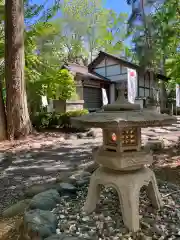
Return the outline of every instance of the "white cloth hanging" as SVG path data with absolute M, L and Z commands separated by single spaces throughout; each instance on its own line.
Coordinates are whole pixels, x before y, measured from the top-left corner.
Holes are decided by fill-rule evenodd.
M 180 84 L 176 84 L 176 106 L 179 107 L 180 107 Z
M 129 71 L 127 71 L 128 77 L 128 101 L 131 103 L 135 103 L 135 99 L 137 95 L 137 74 L 136 70 L 132 69 L 128 69 L 130 68 L 126 69 Z
M 108 103 L 108 99 L 106 91 L 103 87 L 102 89 L 102 99 L 103 105 L 107 105 Z

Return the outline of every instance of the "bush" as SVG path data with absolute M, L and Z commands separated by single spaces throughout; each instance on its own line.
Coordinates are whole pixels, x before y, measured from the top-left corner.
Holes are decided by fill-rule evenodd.
M 33 127 L 35 127 L 37 130 L 46 129 L 62 128 L 71 130 L 72 131 L 85 131 L 85 129 L 76 129 L 72 127 L 71 122 L 71 117 L 75 117 L 83 115 L 88 114 L 88 110 L 84 109 L 83 110 L 79 110 L 71 111 L 64 113 L 60 114 L 58 113 L 48 113 L 44 112 L 36 113 L 34 117 L 32 117 L 32 121 Z

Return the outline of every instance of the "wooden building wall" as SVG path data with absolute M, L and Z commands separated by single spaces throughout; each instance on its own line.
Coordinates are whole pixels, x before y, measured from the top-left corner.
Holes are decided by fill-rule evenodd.
M 112 81 L 118 82 L 123 80 L 127 81 L 127 67 L 120 64 L 119 63 L 117 59 L 117 61 L 106 57 L 102 62 L 98 64 L 94 70 L 94 72 L 111 80 Z M 137 97 L 146 97 L 151 96 L 151 87 L 155 84 L 154 82 L 154 78 L 152 78 L 150 74 L 153 74 L 149 72 L 143 73 L 137 72 L 138 78 L 138 82 Z

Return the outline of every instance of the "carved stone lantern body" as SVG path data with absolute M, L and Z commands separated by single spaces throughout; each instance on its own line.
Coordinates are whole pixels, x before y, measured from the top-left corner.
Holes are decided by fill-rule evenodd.
M 161 114 L 151 109 L 141 109 L 140 105 L 128 103 L 124 96 L 124 83 L 122 82 L 119 86 L 120 93 L 118 99 L 112 104 L 104 106 L 103 110 L 98 112 L 86 115 L 72 119 L 72 123 L 89 127 L 93 127 L 102 128 L 103 132 L 103 144 L 94 154 L 94 160 L 100 164 L 100 167 L 92 174 L 84 210 L 89 213 L 95 210 L 100 194 L 100 190 L 99 185 L 114 187 L 117 191 L 121 205 L 123 220 L 127 228 L 132 231 L 139 231 L 139 194 L 142 186 L 146 186 L 148 194 L 152 203 L 155 208 L 160 208 L 162 204 L 155 176 L 152 170 L 143 166 L 152 164 L 153 158 L 151 152 L 147 149 L 141 147 L 141 128 L 159 126 L 170 125 L 176 122 L 176 118 L 165 114 Z

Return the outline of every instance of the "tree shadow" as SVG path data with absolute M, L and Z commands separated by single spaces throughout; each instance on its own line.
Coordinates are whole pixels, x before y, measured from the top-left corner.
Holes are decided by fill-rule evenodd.
M 157 177 L 162 180 L 165 181 L 170 182 L 174 184 L 180 185 L 180 149 L 179 144 L 178 142 L 160 151 L 155 152 L 154 157 L 155 160 L 152 166 L 152 167 L 155 172 Z
M 28 139 L 13 143 L 18 146 L 14 151 L 7 151 L 4 157 L 0 157 L 0 195 L 3 200 L 3 206 L 0 206 L 0 212 L 5 207 L 18 200 L 22 195 L 26 188 L 34 184 L 42 184 L 56 181 L 56 177 L 65 173 L 72 173 L 77 170 L 83 168 L 85 164 L 92 160 L 92 148 L 101 144 L 102 140 L 102 136 L 100 135 L 94 139 L 90 138 L 86 138 L 80 139 L 74 138 L 74 135 L 62 135 L 62 133 L 39 133 L 29 137 Z M 175 161 L 175 157 L 180 159 L 180 154 L 174 139 L 174 144 L 171 148 L 167 148 L 160 152 L 156 152 L 154 155 L 156 160 L 152 167 L 160 178 L 171 181 L 170 177 L 171 175 L 175 176 L 175 171 L 177 174 L 176 179 L 172 179 L 173 181 L 178 180 L 179 168 L 177 165 L 173 170 L 172 165 Z M 4 155 L 5 150 L 1 149 L 2 143 L 0 146 L 0 154 Z M 148 130 L 150 135 L 146 137 L 147 141 L 149 136 L 154 136 L 152 132 Z M 10 150 L 13 147 L 8 145 Z M 38 141 L 38 146 L 35 145 Z M 165 165 L 164 163 L 168 164 L 170 165 Z
M 62 174 L 67 173 L 72 173 L 78 170 L 88 162 L 92 160 L 92 148 L 97 145 L 101 143 L 101 141 L 94 141 L 91 139 L 77 139 L 75 140 L 69 139 L 62 142 L 56 142 L 49 146 L 43 145 L 39 148 L 35 148 L 27 150 L 19 151 L 9 153 L 1 160 L 0 165 L 0 193 L 1 197 L 4 201 L 3 207 L 0 207 L 0 213 L 2 208 L 6 207 L 13 202 L 15 202 L 22 196 L 25 189 L 32 185 L 37 184 L 42 184 L 56 181 L 56 177 Z

